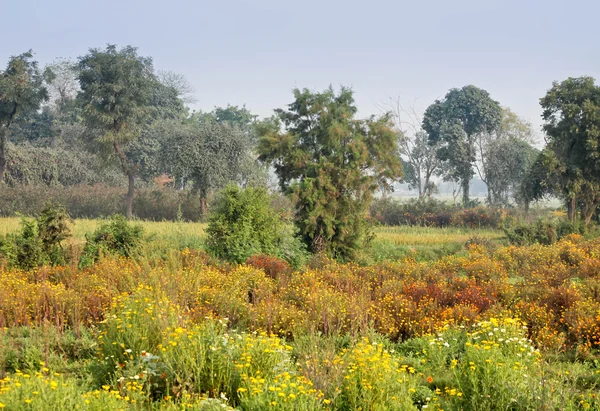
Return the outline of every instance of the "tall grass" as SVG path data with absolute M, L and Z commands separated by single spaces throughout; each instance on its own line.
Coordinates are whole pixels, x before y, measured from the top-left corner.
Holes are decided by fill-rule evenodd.
M 494 241 L 502 240 L 504 234 L 501 230 L 453 228 L 417 227 L 400 226 L 398 227 L 376 227 L 375 232 L 375 244 L 383 244 L 388 247 L 419 247 L 462 246 L 469 238 L 476 236 Z M 199 248 L 203 246 L 207 224 L 196 222 L 174 222 L 166 221 L 158 222 L 141 220 L 135 222 L 144 228 L 151 249 L 166 249 L 171 248 L 182 249 L 186 247 Z M 95 219 L 75 219 L 72 228 L 73 237 L 70 241 L 73 245 L 84 244 L 86 234 L 91 234 L 105 220 Z M 0 218 L 0 235 L 5 235 L 19 230 L 20 224 L 20 219 L 15 217 Z

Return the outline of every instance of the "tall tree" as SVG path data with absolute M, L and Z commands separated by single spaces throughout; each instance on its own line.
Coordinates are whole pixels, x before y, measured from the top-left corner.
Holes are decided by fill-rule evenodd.
M 48 92 L 43 83 L 51 78 L 52 73 L 47 70 L 42 72 L 38 67 L 38 63 L 34 60 L 32 50 L 20 55 L 11 57 L 5 70 L 0 72 L 0 183 L 4 182 L 4 177 L 6 170 L 6 143 L 10 134 L 10 127 L 13 122 L 21 113 L 36 111 L 42 102 L 48 100 Z
M 489 198 L 488 203 L 494 206 L 508 206 L 513 198 L 517 203 L 521 202 L 519 190 L 520 185 L 528 171 L 537 158 L 539 151 L 523 140 L 515 138 L 500 138 L 490 141 L 487 145 L 483 157 L 485 161 L 484 166 L 483 181 L 487 184 Z
M 75 99 L 79 90 L 79 85 L 77 75 L 77 64 L 69 59 L 58 59 L 47 67 L 53 72 L 53 78 L 48 87 L 51 102 L 55 105 L 58 111 L 70 102 Z
M 578 200 L 582 202 L 582 216 L 586 225 L 590 222 L 600 202 L 600 87 L 595 84 L 594 78 L 585 76 L 577 78 L 570 78 L 560 83 L 554 82 L 552 87 L 540 101 L 543 110 L 544 130 L 547 135 L 548 148 L 552 151 L 561 167 L 566 178 L 566 186 L 570 188 L 570 192 L 567 196 L 567 206 L 573 211 Z M 574 214 L 569 216 L 574 220 Z
M 139 137 L 144 119 L 148 113 L 152 90 L 156 82 L 151 58 L 139 56 L 136 48 L 128 46 L 118 50 L 115 45 L 108 45 L 104 50 L 95 48 L 90 50 L 88 54 L 79 59 L 79 79 L 81 90 L 78 97 L 82 100 L 84 120 L 92 137 L 99 144 L 109 148 L 118 159 L 124 173 L 128 179 L 128 192 L 126 198 L 126 216 L 131 219 L 133 213 L 132 208 L 135 187 L 136 165 L 127 157 L 127 147 Z
M 436 154 L 439 145 L 429 145 L 428 136 L 422 128 L 422 116 L 412 105 L 407 108 L 403 107 L 399 98 L 390 98 L 389 102 L 383 106 L 392 116 L 398 136 L 400 150 L 404 172 L 403 182 L 408 184 L 410 189 L 416 189 L 420 199 L 431 196 L 437 192 L 437 186 L 433 180 L 434 176 L 441 175 L 440 162 Z
M 342 259 L 352 258 L 367 236 L 365 216 L 374 193 L 380 187 L 390 188 L 390 182 L 402 176 L 397 136 L 393 129 L 389 116 L 360 120 L 355 118 L 357 111 L 351 90 L 343 87 L 337 95 L 331 87 L 323 92 L 313 93 L 308 90 L 294 89 L 295 101 L 288 106 L 288 110 L 280 109 L 275 110 L 281 124 L 270 123 L 259 129 L 260 136 L 259 147 L 260 159 L 273 165 L 279 178 L 280 186 L 296 200 L 297 217 L 296 222 L 304 241 L 312 252 L 326 252 L 334 257 Z
M 226 123 L 220 123 L 213 121 L 189 121 L 184 124 L 166 123 L 160 123 L 158 131 L 168 136 L 162 151 L 165 161 L 171 164 L 169 171 L 172 176 L 177 179 L 187 179 L 193 183 L 193 190 L 197 192 L 200 198 L 202 213 L 206 216 L 207 208 L 207 199 L 212 192 L 224 188 L 228 183 L 247 184 L 249 176 L 256 177 L 260 175 L 261 171 L 252 153 L 252 147 L 244 133 L 240 128 Z
M 476 160 L 476 151 L 475 144 L 477 136 L 481 133 L 493 131 L 500 124 L 501 116 L 501 108 L 498 102 L 492 99 L 488 92 L 474 86 L 470 85 L 459 89 L 451 89 L 442 100 L 436 100 L 425 112 L 423 122 L 423 128 L 428 134 L 430 143 L 441 145 L 437 152 L 438 158 L 445 163 L 449 172 L 448 179 L 459 180 L 463 194 L 463 205 L 467 206 L 469 202 L 469 183 L 474 175 L 473 165 Z
M 520 117 L 508 108 L 503 107 L 501 121 L 496 129 L 478 134 L 475 139 L 476 155 L 475 167 L 480 178 L 486 185 L 488 195 L 487 204 L 497 206 L 508 205 L 511 196 L 518 195 L 518 188 L 527 171 L 537 156 L 538 152 L 531 144 L 536 141 L 535 133 L 531 124 Z

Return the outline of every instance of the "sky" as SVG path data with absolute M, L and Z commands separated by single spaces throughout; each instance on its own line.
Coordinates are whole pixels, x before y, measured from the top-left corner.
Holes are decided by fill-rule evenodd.
M 597 22 L 600 6 L 599 0 L 439 0 L 403 1 L 305 0 L 301 1 L 273 0 L 104 0 L 100 2 L 85 0 L 2 0 L 3 40 L 0 44 L 0 64 L 4 66 L 9 57 L 32 48 L 39 63 L 47 64 L 59 57 L 76 59 L 92 48 L 111 44 L 137 46 L 140 54 L 153 57 L 155 68 L 184 74 L 195 89 L 195 109 L 210 110 L 216 106 L 244 105 L 260 116 L 269 116 L 273 109 L 290 104 L 294 87 L 318 91 L 330 86 L 352 86 L 361 117 L 382 113 L 386 102 L 399 96 L 403 106 L 414 106 L 419 113 L 450 89 L 470 84 L 487 90 L 494 99 L 509 107 L 540 130 L 542 122 L 539 100 L 554 82 L 587 74 L 600 79 L 600 26 Z

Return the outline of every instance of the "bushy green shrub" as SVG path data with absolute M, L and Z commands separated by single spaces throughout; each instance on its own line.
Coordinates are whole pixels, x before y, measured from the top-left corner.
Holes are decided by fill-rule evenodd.
M 62 242 L 71 236 L 69 225 L 70 218 L 63 206 L 52 203 L 48 203 L 37 219 L 31 219 L 23 218 L 21 222 L 21 232 L 14 234 L 10 234 L 0 241 L 0 253 L 4 255 L 9 265 L 26 270 L 30 270 L 44 264 L 56 265 L 65 264 L 68 258 L 62 246 Z
M 231 262 L 241 263 L 251 256 L 259 254 L 275 255 L 284 259 L 293 265 L 300 265 L 305 255 L 304 247 L 294 236 L 292 230 L 283 223 L 280 217 L 270 205 L 271 199 L 266 190 L 262 188 L 253 188 L 241 189 L 234 185 L 230 185 L 221 192 L 216 202 L 215 207 L 209 218 L 207 245 L 208 250 L 215 256 Z
M 549 245 L 570 234 L 584 234 L 586 228 L 579 222 L 573 223 L 563 218 L 541 218 L 531 222 L 519 222 L 510 226 L 504 227 L 504 231 L 510 243 L 516 245 L 528 245 L 538 243 L 538 244 Z
M 136 255 L 142 242 L 143 233 L 143 229 L 141 225 L 129 223 L 127 219 L 121 215 L 114 215 L 110 221 L 102 225 L 91 235 L 86 235 L 86 244 L 80 262 L 80 266 L 87 266 L 98 260 L 101 255 L 113 255 L 125 257 L 132 257 Z
M 41 249 L 52 265 L 57 265 L 67 263 L 64 250 L 61 243 L 72 235 L 69 226 L 71 219 L 64 206 L 52 203 L 45 207 L 42 211 L 37 220 L 38 230 L 38 236 L 41 243 Z

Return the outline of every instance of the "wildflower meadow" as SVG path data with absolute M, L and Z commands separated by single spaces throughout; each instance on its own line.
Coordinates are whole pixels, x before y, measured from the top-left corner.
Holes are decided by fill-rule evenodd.
M 115 409 L 370 410 L 574 410 L 600 410 L 600 240 L 571 235 L 551 245 L 505 246 L 486 247 L 474 242 L 458 253 L 423 261 L 415 249 L 396 261 L 341 264 L 323 257 L 314 257 L 299 269 L 276 257 L 256 256 L 239 265 L 220 262 L 193 248 L 173 249 L 158 258 L 129 258 L 107 255 L 88 267 L 74 265 L 43 266 L 30 270 L 5 267 L 0 270 L 0 407 L 9 410 Z

